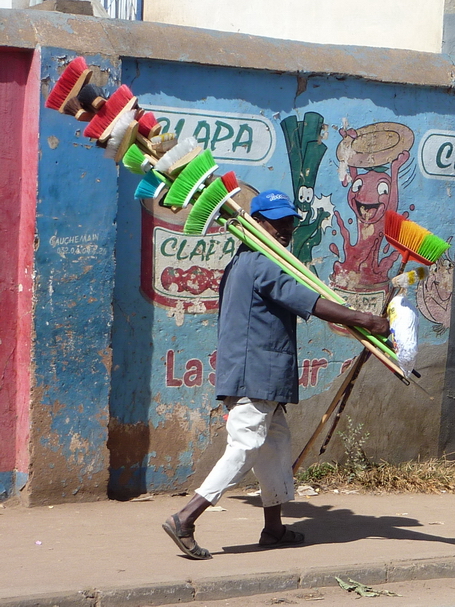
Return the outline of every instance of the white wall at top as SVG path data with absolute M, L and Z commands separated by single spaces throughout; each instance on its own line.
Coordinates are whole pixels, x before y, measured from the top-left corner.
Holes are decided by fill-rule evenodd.
M 0 0 L 0 7 L 1 9 L 8 8 L 12 8 L 12 0 Z
M 283 0 L 279 2 L 268 0 L 231 0 L 227 2 L 212 0 L 144 0 L 144 20 L 195 27 L 316 43 L 396 48 L 437 53 L 441 52 L 444 8 L 445 0 Z

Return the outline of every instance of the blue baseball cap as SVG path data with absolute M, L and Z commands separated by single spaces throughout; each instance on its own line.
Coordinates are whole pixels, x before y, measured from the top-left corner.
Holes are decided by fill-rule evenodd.
M 299 217 L 294 205 L 290 198 L 283 192 L 276 190 L 267 190 L 260 193 L 251 200 L 250 210 L 250 214 L 259 213 L 268 219 L 275 220 L 290 216 Z

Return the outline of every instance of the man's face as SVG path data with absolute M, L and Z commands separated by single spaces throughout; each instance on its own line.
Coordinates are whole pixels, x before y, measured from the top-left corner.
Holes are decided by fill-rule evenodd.
M 275 220 L 258 218 L 257 220 L 271 236 L 277 240 L 281 244 L 286 247 L 290 244 L 294 227 L 294 216 L 290 216 Z

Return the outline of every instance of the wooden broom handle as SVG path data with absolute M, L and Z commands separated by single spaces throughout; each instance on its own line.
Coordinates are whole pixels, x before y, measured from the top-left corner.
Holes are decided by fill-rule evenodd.
M 340 399 L 348 389 L 352 381 L 355 380 L 357 370 L 357 366 L 356 362 L 360 359 L 358 357 L 351 366 L 344 380 L 335 395 L 330 405 L 327 410 L 323 415 L 317 427 L 303 449 L 298 456 L 292 467 L 293 473 L 295 474 L 304 459 L 330 417 L 334 411 Z
M 405 379 L 404 375 L 401 369 L 378 348 L 366 339 L 356 328 L 352 327 L 346 326 L 347 330 L 367 349 L 371 352 L 378 358 L 401 379 Z M 286 260 L 281 258 L 278 254 L 269 249 L 264 252 L 284 269 L 298 277 L 318 293 L 322 296 L 338 304 L 335 297 L 331 298 L 329 294 L 325 293 L 317 284 L 312 283 L 308 277 L 300 272 Z M 246 242 L 249 238 L 254 245 L 264 251 L 264 243 L 256 236 L 249 232 L 244 231 L 231 225 L 230 228 L 237 232 Z M 270 235 L 266 232 L 269 239 Z
M 330 430 L 320 450 L 319 455 L 324 453 L 329 442 L 337 425 L 341 415 L 353 389 L 357 378 L 363 366 L 367 361 L 369 357 L 369 352 L 365 348 L 354 361 L 345 380 L 335 395 L 325 414 L 323 416 L 319 424 L 293 464 L 293 474 L 295 474 L 327 422 L 333 413 L 339 401 L 341 400 L 339 410 Z M 387 308 L 397 290 L 392 288 L 383 306 L 382 315 L 385 315 Z M 403 259 L 398 274 L 403 273 L 406 263 Z

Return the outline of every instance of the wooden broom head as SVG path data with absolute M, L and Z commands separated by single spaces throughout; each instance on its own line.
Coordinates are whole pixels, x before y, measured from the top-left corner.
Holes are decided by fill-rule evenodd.
M 99 139 L 105 134 L 110 135 L 106 131 L 113 122 L 118 118 L 119 114 L 129 106 L 130 102 L 136 99 L 129 88 L 125 85 L 121 85 L 110 97 L 104 104 L 88 125 L 84 131 L 84 136 L 94 139 Z
M 63 113 L 74 117 L 79 121 L 88 122 L 94 117 L 94 113 L 86 111 L 81 105 L 77 97 L 72 97 L 64 104 L 63 109 Z
M 45 107 L 59 111 L 63 114 L 63 108 L 66 102 L 72 97 L 77 95 L 82 87 L 90 80 L 92 73 L 83 57 L 75 57 L 67 66 L 55 84 L 45 103 Z
M 106 95 L 101 87 L 90 83 L 89 83 L 82 87 L 78 94 L 78 98 L 83 108 L 89 111 L 98 111 L 101 107 L 106 101 Z
M 158 123 L 157 119 L 152 112 L 146 112 L 138 119 L 139 125 L 139 133 L 145 137 L 145 138 L 149 138 L 151 133 L 153 129 Z

